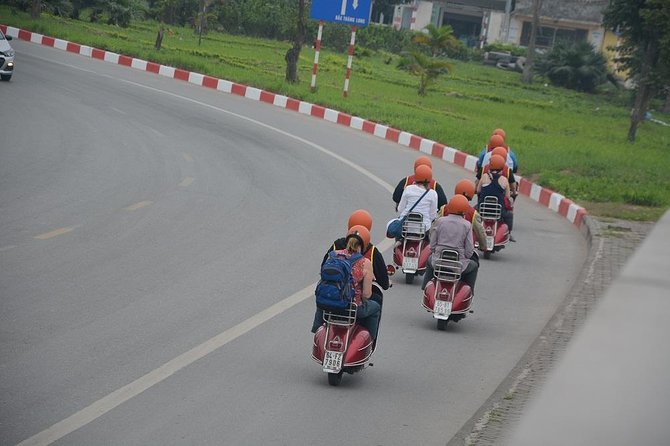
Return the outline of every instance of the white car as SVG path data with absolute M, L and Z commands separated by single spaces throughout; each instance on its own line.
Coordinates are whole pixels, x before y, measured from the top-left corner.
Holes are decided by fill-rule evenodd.
M 14 66 L 14 60 L 15 52 L 7 40 L 12 40 L 12 36 L 5 36 L 0 29 L 0 78 L 4 81 L 9 81 L 12 77 Z

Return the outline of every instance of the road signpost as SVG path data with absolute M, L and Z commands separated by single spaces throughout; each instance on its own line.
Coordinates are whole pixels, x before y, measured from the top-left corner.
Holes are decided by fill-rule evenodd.
M 352 31 L 349 49 L 343 96 L 347 97 L 355 41 L 356 27 L 366 26 L 369 22 L 372 0 L 313 0 L 309 18 L 320 21 L 318 37 L 315 46 L 315 57 L 312 76 L 311 88 L 312 92 L 316 90 L 316 75 L 318 67 L 318 61 L 323 25 L 324 21 L 343 24 L 347 24 L 352 26 Z

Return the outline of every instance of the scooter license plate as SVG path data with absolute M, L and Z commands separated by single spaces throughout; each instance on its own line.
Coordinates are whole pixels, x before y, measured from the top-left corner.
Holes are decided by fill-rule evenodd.
M 433 312 L 435 318 L 439 318 L 442 316 L 450 316 L 451 312 L 452 303 L 447 301 L 441 300 L 436 300 L 435 303 Z
M 410 270 L 415 271 L 418 269 L 419 259 L 418 257 L 404 257 L 403 260 L 403 264 L 402 266 L 403 270 Z
M 487 236 L 486 239 L 486 245 L 487 251 L 489 251 L 493 250 L 494 246 L 494 237 L 492 236 Z
M 343 352 L 326 351 L 325 354 L 323 364 L 323 371 L 330 373 L 339 373 L 342 367 L 343 357 Z

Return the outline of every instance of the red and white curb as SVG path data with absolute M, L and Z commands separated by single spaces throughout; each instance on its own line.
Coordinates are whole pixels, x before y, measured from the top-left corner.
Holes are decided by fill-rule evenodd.
M 188 82 L 197 85 L 263 102 L 335 123 L 363 131 L 454 164 L 471 171 L 475 170 L 477 158 L 459 150 L 434 141 L 371 121 L 317 105 L 222 79 L 159 64 L 55 38 L 0 24 L 3 33 L 19 39 L 55 48 L 112 63 L 129 67 Z M 518 175 L 519 192 L 564 217 L 580 229 L 587 211 L 562 195 L 528 181 Z

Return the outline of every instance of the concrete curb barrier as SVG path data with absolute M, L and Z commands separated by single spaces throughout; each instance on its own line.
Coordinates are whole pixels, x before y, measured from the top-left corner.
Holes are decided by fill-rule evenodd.
M 0 24 L 3 33 L 12 37 L 111 63 L 120 65 L 188 82 L 200 86 L 262 102 L 286 109 L 291 110 L 362 131 L 399 144 L 464 168 L 471 171 L 475 169 L 477 158 L 453 147 L 381 124 L 335 110 L 230 81 L 155 63 L 87 46 L 13 27 Z M 518 175 L 519 193 L 528 197 L 564 217 L 580 229 L 585 231 L 584 217 L 587 213 L 585 209 L 558 193 L 533 183 Z

